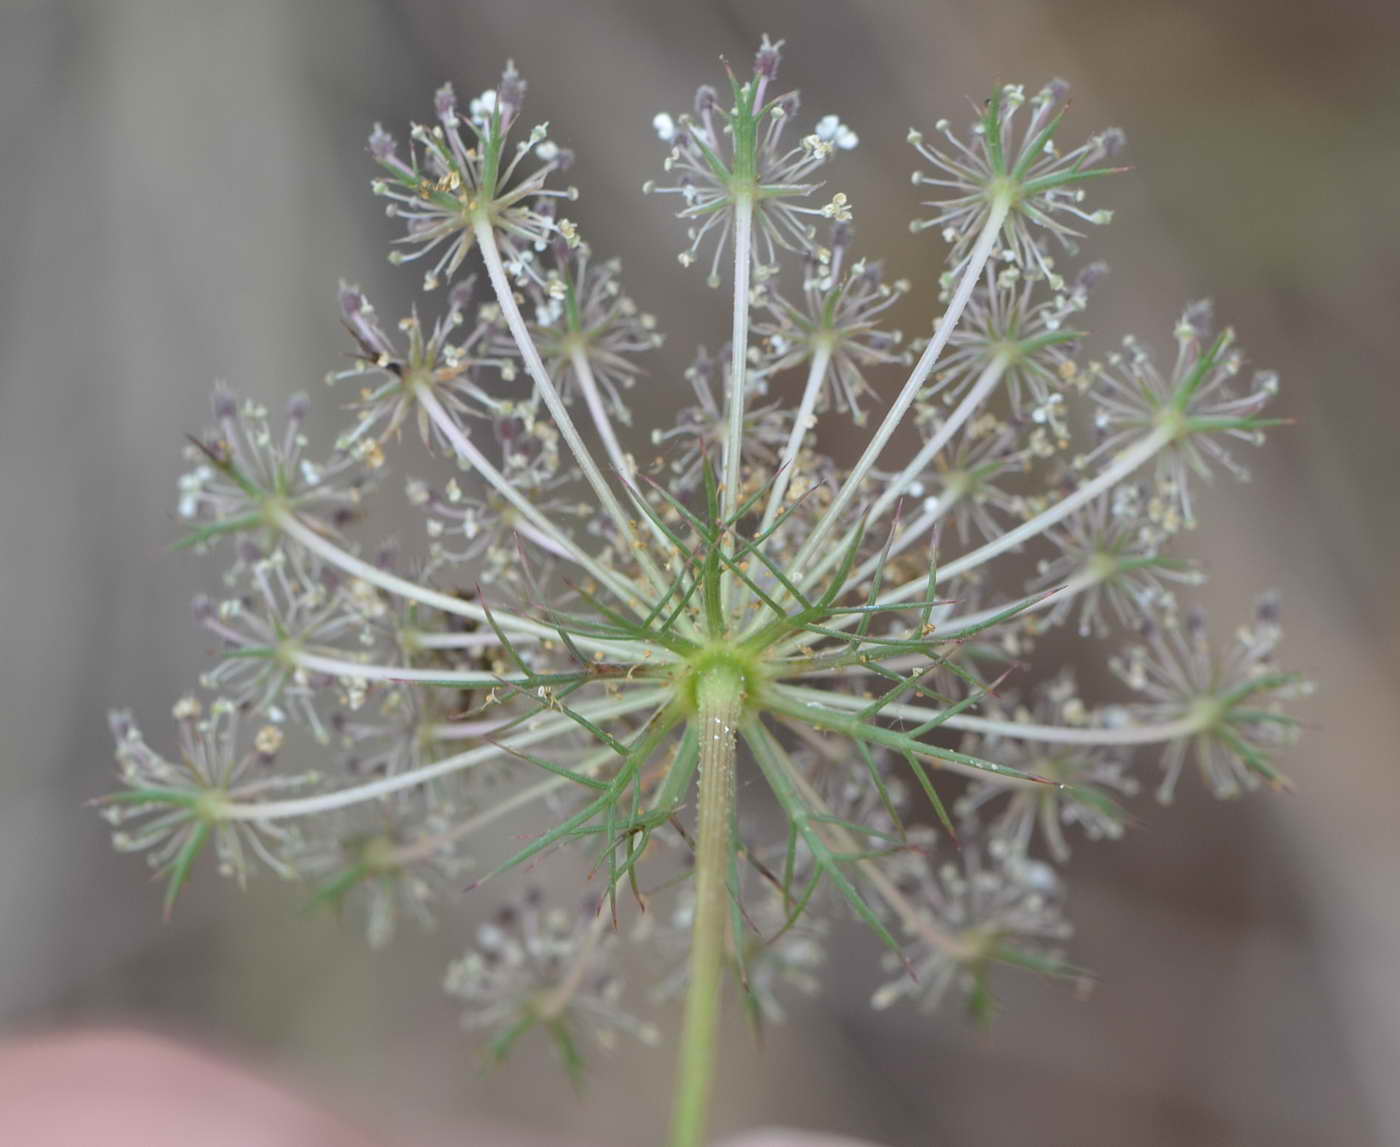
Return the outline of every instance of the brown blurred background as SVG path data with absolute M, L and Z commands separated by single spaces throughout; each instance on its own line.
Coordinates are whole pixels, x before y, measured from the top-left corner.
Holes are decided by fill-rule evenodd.
M 1378 2 L 1016 0 L 950 1 L 367 0 L 0 0 L 0 1015 L 10 1031 L 105 1021 L 132 1022 L 230 1048 L 302 1084 L 345 1112 L 387 1126 L 441 1126 L 471 1115 L 623 1146 L 651 1144 L 666 1104 L 670 1059 L 628 1048 L 599 1064 L 588 1096 L 576 1102 L 540 1048 L 485 1078 L 438 987 L 443 965 L 486 901 L 432 937 L 410 934 L 379 956 L 331 921 L 297 919 L 298 896 L 267 881 L 243 897 L 204 873 L 168 927 L 138 859 L 112 856 L 102 824 L 82 803 L 111 784 L 106 707 L 131 704 L 154 731 L 205 655 L 185 603 L 215 569 L 169 553 L 180 435 L 203 424 L 212 379 L 265 398 L 311 388 L 345 350 L 334 307 L 337 277 L 356 279 L 392 314 L 417 280 L 383 263 L 390 227 L 368 192 L 367 127 L 427 117 L 442 79 L 477 93 L 512 55 L 531 84 L 526 117 L 577 150 L 578 216 L 596 250 L 623 255 L 629 289 L 660 315 L 670 339 L 648 382 L 657 410 L 674 407 L 692 346 L 723 341 L 724 300 L 674 264 L 680 228 L 639 186 L 660 164 L 651 115 L 683 108 L 723 55 L 744 62 L 763 31 L 789 38 L 783 79 L 806 93 L 804 116 L 836 110 L 863 138 L 832 178 L 854 201 L 860 243 L 929 295 L 939 252 L 930 236 L 910 242 L 907 126 L 965 113 L 997 81 L 1068 77 L 1076 86 L 1070 136 L 1121 123 L 1137 170 L 1101 195 L 1119 217 L 1088 249 L 1115 267 L 1090 316 L 1101 347 L 1128 328 L 1164 341 L 1183 300 L 1211 294 L 1256 364 L 1282 372 L 1281 412 L 1299 419 L 1258 456 L 1253 486 L 1213 488 L 1197 543 L 1214 576 L 1204 595 L 1226 633 L 1265 584 L 1284 591 L 1290 660 L 1322 683 L 1291 766 L 1299 793 L 1218 806 L 1189 786 L 1173 810 L 1141 804 L 1142 826 L 1118 847 L 1077 848 L 1072 883 L 1078 958 L 1104 973 L 1099 990 L 1083 1003 L 1055 984 L 1004 978 L 1004 1014 L 984 1033 L 949 1011 L 932 1019 L 867 1011 L 874 953 L 855 941 L 834 951 L 827 994 L 757 1048 L 733 1025 L 719 1130 L 776 1121 L 855 1132 L 894 1145 L 1356 1145 L 1400 1142 L 1400 830 L 1397 524 L 1400 94 L 1394 71 L 1400 6 Z M 322 391 L 322 432 L 337 421 Z

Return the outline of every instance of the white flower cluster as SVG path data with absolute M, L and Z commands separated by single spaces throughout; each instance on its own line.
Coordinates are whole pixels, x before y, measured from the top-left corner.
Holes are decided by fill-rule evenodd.
M 411 259 L 436 252 L 424 289 L 449 283 L 444 313 L 429 327 L 413 311 L 391 331 L 357 287 L 340 290 L 355 362 L 330 380 L 355 383 L 347 426 L 329 463 L 307 459 L 302 397 L 276 427 L 263 407 L 216 392 L 214 429 L 195 441 L 177 502 L 195 548 L 232 554 L 218 599 L 200 598 L 195 615 L 221 647 L 201 684 L 216 697 L 177 705 L 176 755 L 154 753 L 124 713 L 113 718 L 122 787 L 105 806 L 122 849 L 145 849 L 175 898 L 207 844 L 240 880 L 255 863 L 312 881 L 318 902 L 363 901 L 373 942 L 386 942 L 398 917 L 437 918 L 469 869 L 482 886 L 554 853 L 561 882 L 591 889 L 580 911 L 518 896 L 448 973 L 447 986 L 501 1056 L 527 1031 L 547 1032 L 572 1071 L 581 1063 L 580 1031 L 657 1037 L 622 991 L 623 918 L 640 903 L 687 999 L 678 1144 L 700 1142 L 707 1049 L 726 975 L 760 1019 L 781 1017 L 784 997 L 816 986 L 833 921 L 860 920 L 888 947 L 892 978 L 874 992 L 876 1006 L 961 992 L 982 1011 L 995 964 L 1070 975 L 1062 863 L 1075 839 L 1118 840 L 1145 769 L 1160 761 L 1166 801 L 1191 762 L 1219 796 L 1284 781 L 1272 758 L 1296 727 L 1281 706 L 1302 684 L 1274 666 L 1279 605 L 1269 596 L 1222 656 L 1197 612 L 1176 601 L 1202 574 L 1176 552 L 1196 517 L 1192 489 L 1273 424 L 1259 413 L 1278 385 L 1269 372 L 1238 388 L 1244 355 L 1198 303 L 1173 328 L 1177 357 L 1168 371 L 1135 338 L 1097 355 L 1087 322 L 1098 263 L 1070 276 L 1058 264 L 1082 224 L 1108 221 L 1080 201 L 1122 139 L 1112 131 L 1060 152 L 1065 86 L 999 89 L 964 140 L 940 121 L 938 147 L 913 132 L 936 210 L 926 221 L 950 246 L 939 282 L 906 281 L 856 251 L 844 193 L 816 206 L 817 174 L 859 142 L 836 114 L 789 143 L 798 96 L 774 93 L 782 44 L 763 40 L 750 75 L 698 91 L 692 114 L 656 116 L 667 182 L 688 232 L 684 263 L 712 242 L 711 282 L 733 255 L 733 322 L 718 356 L 701 351 L 683 379 L 648 377 L 647 388 L 674 396 L 669 418 L 641 429 L 648 457 L 624 448 L 629 398 L 662 336 L 556 205 L 567 154 L 539 127 L 512 143 L 526 88 L 513 66 L 462 115 L 449 85 L 406 158 L 378 127 L 370 145 Z M 420 561 L 356 536 L 369 480 L 408 431 L 461 470 L 401 486 L 427 540 Z M 1081 695 L 1059 652 L 1044 669 L 1036 647 L 1048 629 L 1072 622 L 1082 659 L 1109 664 L 1132 693 L 1105 701 Z M 283 742 L 307 731 L 331 760 L 313 774 L 282 772 Z M 927 337 L 906 341 L 890 320 L 923 293 Z M 461 272 L 470 257 L 485 275 L 485 298 Z M 734 783 L 741 753 L 752 782 Z

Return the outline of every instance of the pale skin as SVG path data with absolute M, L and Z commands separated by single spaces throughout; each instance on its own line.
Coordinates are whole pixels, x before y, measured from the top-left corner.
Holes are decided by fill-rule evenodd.
M 0 1123 L 8 1140 L 31 1147 L 69 1147 L 100 1143 L 107 1147 L 329 1147 L 432 1147 L 433 1140 L 411 1142 L 354 1126 L 253 1070 L 218 1055 L 151 1034 L 123 1029 L 38 1035 L 0 1044 Z M 854 1140 L 775 1129 L 726 1140 L 716 1147 L 873 1147 Z M 478 1144 L 482 1147 L 589 1147 L 585 1142 L 548 1140 L 479 1126 L 455 1129 L 447 1142 Z

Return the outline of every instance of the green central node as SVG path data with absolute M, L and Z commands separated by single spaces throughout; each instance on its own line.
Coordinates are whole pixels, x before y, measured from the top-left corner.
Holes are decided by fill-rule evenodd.
M 372 837 L 362 843 L 361 862 L 369 872 L 381 875 L 397 871 L 400 865 L 396 855 L 396 842 L 386 835 L 381 834 Z
M 764 675 L 759 659 L 749 652 L 724 644 L 717 644 L 701 648 L 684 662 L 686 667 L 677 677 L 678 692 L 691 712 L 699 709 L 699 689 L 702 681 L 731 684 L 739 690 L 742 702 L 748 707 L 761 691 Z
M 1156 426 L 1169 434 L 1172 441 L 1177 441 L 1187 436 L 1190 432 L 1190 426 L 1189 419 L 1186 413 L 1175 405 L 1169 404 L 1163 406 L 1157 411 L 1154 421 Z
M 1008 174 L 995 177 L 988 181 L 983 192 L 983 198 L 992 205 L 999 201 L 1004 201 L 1009 207 L 1013 207 L 1021 201 L 1024 191 L 1022 182 Z
M 1121 560 L 1118 555 L 1104 551 L 1097 551 L 1091 555 L 1086 564 L 1085 572 L 1097 582 L 1106 581 L 1116 576 L 1121 571 Z
M 1229 715 L 1230 707 L 1225 701 L 1212 695 L 1206 695 L 1196 699 L 1187 712 L 1187 717 L 1196 723 L 1202 732 L 1209 732 L 1221 726 Z
M 200 793 L 190 806 L 195 818 L 206 824 L 214 824 L 222 821 L 226 815 L 229 802 L 228 794 L 221 790 L 210 789 Z

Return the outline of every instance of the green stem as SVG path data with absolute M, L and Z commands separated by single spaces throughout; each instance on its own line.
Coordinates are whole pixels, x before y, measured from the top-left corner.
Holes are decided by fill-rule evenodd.
M 690 970 L 673 1113 L 671 1147 L 700 1147 L 704 1141 L 714 1069 L 716 1034 L 721 1002 L 728 913 L 727 878 L 732 851 L 731 828 L 735 787 L 736 733 L 744 697 L 742 678 L 733 668 L 718 666 L 704 673 L 697 686 L 700 749 L 699 808 L 695 871 L 695 898 Z

